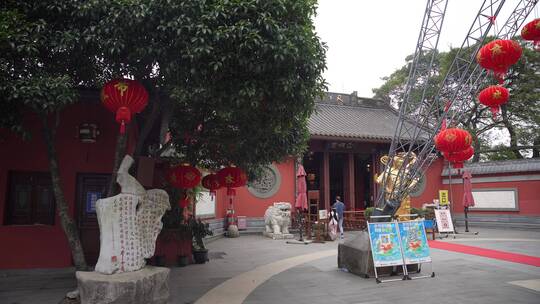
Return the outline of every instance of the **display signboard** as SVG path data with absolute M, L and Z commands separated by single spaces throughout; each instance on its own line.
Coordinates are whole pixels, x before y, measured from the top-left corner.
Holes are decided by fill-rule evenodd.
M 373 259 L 375 267 L 403 265 L 403 260 L 397 228 L 397 225 L 394 221 L 389 223 L 368 223 L 368 229 Z
M 96 211 L 96 203 L 101 197 L 101 192 L 96 192 L 88 191 L 86 197 L 86 212 L 89 213 L 95 213 Z
M 408 221 L 398 223 L 401 240 L 401 246 L 403 250 L 403 256 L 406 264 L 414 264 L 431 262 L 430 253 L 424 226 L 424 221 Z
M 454 232 L 454 227 L 452 221 L 451 215 L 449 209 L 435 209 L 435 215 L 437 224 L 437 228 L 439 232 Z
M 319 220 L 323 220 L 328 218 L 327 210 L 319 210 Z
M 440 205 L 448 205 L 448 190 L 439 190 L 439 201 Z

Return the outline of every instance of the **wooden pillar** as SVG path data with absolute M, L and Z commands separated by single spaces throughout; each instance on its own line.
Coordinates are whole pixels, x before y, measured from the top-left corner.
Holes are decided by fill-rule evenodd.
M 379 193 L 380 189 L 378 184 L 375 181 L 375 180 L 374 176 L 380 174 L 381 174 L 382 170 L 380 168 L 381 165 L 379 160 L 380 160 L 381 155 L 380 151 L 376 150 L 378 151 L 373 151 L 372 155 L 371 170 L 370 178 L 371 178 L 370 184 L 371 190 L 371 200 L 373 204 L 372 206 L 376 206 L 377 200 Z
M 326 210 L 330 209 L 330 180 L 329 159 L 329 153 L 330 152 L 326 151 L 323 154 L 323 182 L 324 200 L 324 204 Z
M 355 199 L 355 172 L 354 153 L 348 153 L 348 157 L 347 166 L 345 166 L 346 173 L 347 177 L 345 180 L 346 182 L 344 192 L 344 198 L 351 211 L 354 210 L 356 206 Z

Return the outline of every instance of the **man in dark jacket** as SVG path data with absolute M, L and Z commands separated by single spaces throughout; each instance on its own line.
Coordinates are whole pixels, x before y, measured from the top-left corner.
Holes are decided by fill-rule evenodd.
M 336 196 L 335 202 L 333 205 L 333 207 L 336 211 L 338 218 L 339 227 L 341 239 L 343 239 L 344 234 L 343 233 L 343 221 L 345 206 L 343 202 L 342 203 L 341 198 L 340 196 Z

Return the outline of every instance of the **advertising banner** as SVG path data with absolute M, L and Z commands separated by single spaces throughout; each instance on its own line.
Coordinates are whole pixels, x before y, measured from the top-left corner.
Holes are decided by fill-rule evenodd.
M 373 259 L 375 267 L 402 265 L 403 261 L 397 229 L 397 225 L 394 221 L 389 223 L 369 223 L 368 228 Z
M 403 252 L 404 259 L 406 264 L 416 264 L 420 263 L 431 262 L 430 253 L 424 226 L 424 221 L 410 221 L 406 222 L 400 222 L 398 223 L 401 240 L 401 245 Z

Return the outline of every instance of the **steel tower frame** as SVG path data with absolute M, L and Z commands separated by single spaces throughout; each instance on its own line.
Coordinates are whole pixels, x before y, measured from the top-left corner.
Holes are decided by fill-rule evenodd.
M 487 78 L 487 73 L 475 63 L 476 54 L 481 47 L 502 7 L 506 0 L 485 0 L 477 14 L 469 30 L 433 100 L 427 100 L 425 96 L 429 79 L 432 75 L 431 70 L 446 9 L 446 0 L 442 11 L 440 8 L 443 2 L 428 0 L 414 58 L 409 71 L 409 77 L 402 102 L 400 106 L 398 122 L 389 151 L 389 159 L 383 172 L 383 180 L 377 200 L 377 207 L 382 208 L 386 206 L 385 193 L 388 169 L 393 163 L 393 157 L 400 152 L 409 152 L 404 155 L 404 165 L 400 168 L 396 178 L 405 181 L 398 184 L 392 191 L 395 201 L 400 201 L 409 193 L 411 183 L 419 178 L 435 158 L 433 138 L 447 118 L 454 120 L 464 114 L 464 108 L 473 100 L 472 95 Z M 528 15 L 532 10 L 539 0 L 521 0 L 496 36 L 505 39 L 509 39 L 515 35 Z M 420 100 L 412 101 L 410 93 L 415 86 L 420 86 L 422 92 Z M 423 66 L 420 61 L 426 54 L 430 55 L 429 64 Z M 462 52 L 465 48 L 474 47 L 472 53 Z M 411 151 L 416 155 L 413 162 Z

